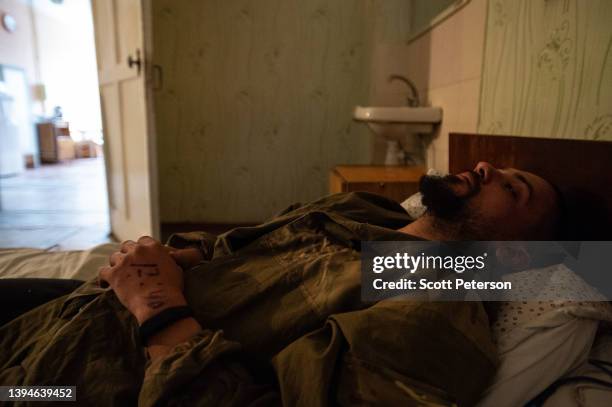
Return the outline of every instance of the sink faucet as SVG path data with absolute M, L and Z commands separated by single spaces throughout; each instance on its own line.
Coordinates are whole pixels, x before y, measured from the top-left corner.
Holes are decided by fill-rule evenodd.
M 408 106 L 412 107 L 416 107 L 420 106 L 419 94 L 415 85 L 412 81 L 405 77 L 397 74 L 393 74 L 388 77 L 388 81 L 391 82 L 395 80 L 398 80 L 405 83 L 409 87 L 411 91 L 412 95 L 407 97 L 407 102 Z

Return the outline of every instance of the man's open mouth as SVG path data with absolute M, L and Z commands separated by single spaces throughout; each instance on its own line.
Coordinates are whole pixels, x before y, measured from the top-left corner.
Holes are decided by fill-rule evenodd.
M 471 189 L 472 189 L 474 185 L 474 181 L 470 172 L 466 172 L 458 175 L 458 176 L 466 182 L 470 188 Z
M 473 192 L 478 190 L 480 186 L 480 176 L 476 173 L 473 171 L 467 171 L 465 172 L 457 175 L 458 178 L 463 180 L 468 186 L 469 190 Z

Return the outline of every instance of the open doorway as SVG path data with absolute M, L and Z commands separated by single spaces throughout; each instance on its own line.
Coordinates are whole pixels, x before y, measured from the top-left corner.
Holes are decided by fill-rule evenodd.
M 67 249 L 83 249 L 109 241 L 109 214 L 104 160 L 102 145 L 103 141 L 92 12 L 90 0 L 0 0 L 0 109 L 0 247 L 29 247 Z

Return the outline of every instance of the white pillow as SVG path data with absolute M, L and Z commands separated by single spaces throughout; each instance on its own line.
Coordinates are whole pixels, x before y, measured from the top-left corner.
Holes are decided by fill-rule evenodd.
M 500 365 L 493 382 L 479 403 L 479 407 L 507 407 L 522 406 L 540 393 L 557 380 L 586 361 L 596 334 L 600 321 L 612 321 L 612 310 L 608 302 L 564 301 L 509 301 L 500 303 L 498 318 L 493 327 L 493 337 L 498 347 Z M 523 280 L 523 286 L 536 286 L 553 291 L 561 298 L 596 298 L 597 293 L 589 292 L 589 286 L 564 265 L 556 265 L 548 267 L 516 273 L 509 278 L 515 282 Z
M 612 399 L 612 388 L 583 381 L 574 382 L 566 384 L 557 389 L 544 403 L 544 407 L 580 407 L 584 406 L 593 407 L 609 407 Z M 612 334 L 601 333 L 597 335 L 595 342 L 588 358 L 612 363 Z M 611 379 L 610 375 L 594 365 L 590 363 L 585 363 L 569 373 L 567 377 L 588 377 L 610 383 Z
M 422 196 L 420 192 L 417 192 L 409 197 L 400 204 L 406 211 L 408 213 L 412 220 L 414 220 L 418 218 L 424 214 L 427 208 L 422 203 Z M 430 168 L 427 172 L 427 175 L 442 176 L 446 174 L 441 173 L 434 169 Z
M 424 214 L 427 208 L 422 204 L 422 196 L 419 191 L 411 196 L 401 203 L 401 205 L 406 211 L 409 215 L 412 220 L 415 220 Z
M 512 407 L 523 406 L 557 380 L 571 370 L 582 364 L 586 361 L 598 327 L 598 322 L 590 319 L 574 318 L 556 327 L 533 329 L 522 327 L 515 329 L 524 335 L 524 341 L 509 350 L 500 349 L 500 365 L 497 371 L 493 382 L 479 403 L 478 407 Z

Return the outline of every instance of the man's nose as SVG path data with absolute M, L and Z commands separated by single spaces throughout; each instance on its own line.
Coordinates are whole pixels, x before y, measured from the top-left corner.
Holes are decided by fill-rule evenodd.
M 474 171 L 479 174 L 482 183 L 487 183 L 490 181 L 497 170 L 493 165 L 487 162 L 481 161 L 483 162 L 480 162 L 475 166 Z

